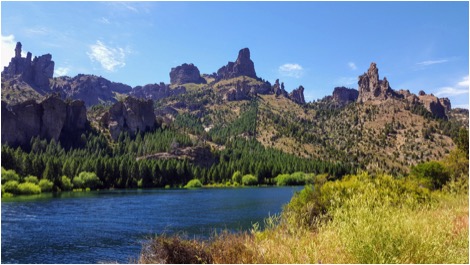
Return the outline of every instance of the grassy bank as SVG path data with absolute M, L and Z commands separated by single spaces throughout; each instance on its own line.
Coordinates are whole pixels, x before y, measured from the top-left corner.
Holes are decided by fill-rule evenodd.
M 139 263 L 381 263 L 469 263 L 468 202 L 468 182 L 466 178 L 455 178 L 438 190 L 431 190 L 425 187 L 421 178 L 411 177 L 398 179 L 387 175 L 371 176 L 365 172 L 332 182 L 317 177 L 314 186 L 308 186 L 293 197 L 280 216 L 275 216 L 267 219 L 265 231 L 258 231 L 256 224 L 252 231 L 233 234 L 225 233 L 213 236 L 209 241 L 187 240 L 179 237 L 159 236 L 144 246 L 140 258 Z

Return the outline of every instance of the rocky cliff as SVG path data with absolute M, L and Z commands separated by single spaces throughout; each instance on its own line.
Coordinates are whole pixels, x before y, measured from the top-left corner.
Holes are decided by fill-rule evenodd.
M 44 91 L 49 89 L 49 79 L 53 78 L 54 66 L 54 61 L 52 61 L 52 57 L 49 53 L 41 56 L 32 58 L 32 54 L 28 52 L 26 57 L 21 57 L 22 48 L 22 44 L 18 42 L 15 49 L 15 57 L 12 58 L 8 66 L 3 68 L 5 69 L 2 72 L 2 78 L 9 78 L 11 79 L 16 78 L 29 84 L 35 89 Z
M 305 104 L 304 92 L 304 88 L 303 86 L 299 86 L 299 88 L 293 90 L 289 95 L 289 97 L 290 99 L 298 104 Z
M 350 88 L 342 87 L 335 87 L 333 92 L 332 95 L 332 101 L 336 103 L 340 106 L 344 106 L 348 104 L 357 100 L 359 94 L 358 90 Z
M 357 100 L 360 102 L 364 102 L 370 100 L 374 100 L 378 99 L 381 100 L 386 99 L 393 96 L 393 90 L 390 88 L 389 83 L 386 77 L 382 80 L 379 79 L 378 69 L 376 63 L 372 62 L 367 72 L 360 76 L 359 75 L 358 87 L 359 94 Z
M 30 138 L 39 136 L 48 140 L 53 139 L 57 141 L 60 137 L 70 132 L 75 132 L 84 130 L 87 124 L 86 109 L 84 102 L 77 100 L 78 101 L 65 102 L 57 96 L 49 96 L 39 103 L 34 100 L 30 100 L 17 104 L 9 106 L 6 102 L 2 101 L 1 105 L 2 111 L 2 127 L 1 125 L 2 144 L 7 142 L 11 145 L 24 145 L 30 142 Z
M 139 99 L 129 96 L 123 101 L 115 103 L 108 111 L 104 113 L 100 120 L 100 124 L 109 130 L 111 137 L 115 140 L 117 140 L 121 132 L 127 132 L 131 135 L 135 135 L 139 131 L 144 132 L 153 129 L 156 124 L 156 119 L 153 108 L 153 100 L 145 100 Z
M 228 79 L 240 76 L 245 76 L 257 79 L 253 61 L 250 58 L 250 51 L 248 48 L 240 49 L 236 62 L 230 62 L 225 66 L 221 67 L 217 72 L 217 80 L 224 79 Z
M 85 102 L 86 106 L 90 106 L 105 102 L 116 102 L 116 93 L 125 94 L 130 93 L 133 87 L 120 83 L 116 83 L 99 76 L 80 74 L 74 77 L 69 77 L 65 76 L 54 78 L 51 83 L 51 87 L 53 91 L 61 94 L 63 98 L 80 99 Z
M 173 86 L 173 84 L 179 85 L 187 83 L 195 83 L 197 84 L 206 83 L 206 80 L 203 78 L 201 76 L 198 68 L 192 64 L 186 64 L 186 63 L 171 69 L 170 74 L 170 82 Z
M 186 92 L 186 88 L 183 86 L 179 86 L 173 89 L 170 88 L 170 86 L 165 84 L 162 82 L 159 84 L 150 84 L 143 86 L 138 86 L 133 88 L 129 95 L 139 98 L 146 99 L 157 100 L 175 95 L 178 95 Z

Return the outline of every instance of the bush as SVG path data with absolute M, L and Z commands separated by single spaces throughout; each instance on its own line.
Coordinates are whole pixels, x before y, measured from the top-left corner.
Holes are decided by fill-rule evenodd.
M 52 191 L 53 185 L 53 183 L 49 180 L 45 179 L 41 179 L 38 184 L 42 192 L 48 192 Z
M 19 182 L 20 178 L 17 173 L 13 170 L 5 170 L 2 166 L 1 171 L 1 183 L 3 184 L 9 181 L 15 181 Z
M 30 175 L 24 178 L 24 182 L 30 182 L 28 183 L 38 184 L 39 181 L 37 177 L 36 176 L 32 176 Z
M 87 188 L 94 189 L 98 188 L 101 184 L 101 182 L 97 176 L 94 172 L 81 172 L 80 174 L 73 179 L 73 183 L 74 187 L 79 188 Z
M 247 186 L 251 186 L 256 185 L 258 184 L 258 180 L 257 177 L 254 176 L 250 174 L 249 174 L 242 176 L 242 184 Z
M 288 175 L 290 174 L 284 174 L 278 175 L 275 179 L 277 185 L 280 186 L 300 185 L 305 185 L 305 173 L 301 172 L 295 172 L 295 173 Z
M 411 169 L 411 175 L 412 175 L 424 181 L 424 183 L 428 184 L 428 188 L 435 189 L 441 189 L 446 183 L 450 178 L 449 174 L 446 169 L 441 163 L 434 161 L 429 162 L 421 163 L 417 165 Z
M 189 181 L 184 187 L 185 188 L 201 188 L 203 186 L 199 179 L 193 179 Z
M 19 194 L 26 195 L 40 194 L 41 192 L 41 187 L 36 184 L 30 182 L 26 182 L 18 185 L 18 188 Z
M 242 182 L 242 175 L 240 171 L 235 171 L 232 176 L 232 182 L 235 183 L 241 184 Z
M 67 191 L 72 190 L 73 186 L 71 181 L 68 177 L 64 175 L 63 177 L 62 175 L 61 182 L 61 186 L 62 190 Z
M 2 191 L 5 192 L 13 194 L 18 194 L 18 181 L 14 180 L 11 180 L 2 185 Z

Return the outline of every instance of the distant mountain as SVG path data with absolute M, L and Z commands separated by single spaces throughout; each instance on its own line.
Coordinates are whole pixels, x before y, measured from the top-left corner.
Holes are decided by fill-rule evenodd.
M 74 77 L 62 77 L 52 78 L 54 64 L 49 54 L 34 59 L 21 57 L 21 44 L 18 43 L 15 56 L 2 73 L 2 110 L 8 111 L 8 119 L 2 119 L 2 143 L 14 144 L 10 138 L 19 144 L 28 144 L 30 137 L 37 136 L 56 139 L 69 132 L 55 127 L 53 136 L 40 129 L 31 132 L 19 140 L 9 130 L 13 123 L 17 124 L 27 109 L 36 100 L 45 100 L 51 92 L 63 99 L 80 100 L 88 107 L 87 120 L 96 131 L 108 137 L 109 141 L 118 141 L 122 131 L 134 135 L 159 127 L 170 128 L 195 140 L 202 140 L 218 150 L 224 150 L 235 138 L 254 139 L 266 147 L 270 147 L 304 158 L 351 164 L 358 168 L 403 173 L 412 165 L 424 161 L 439 159 L 455 147 L 453 140 L 459 129 L 468 127 L 468 110 L 452 109 L 449 99 L 429 95 L 422 91 L 416 95 L 404 90 L 394 91 L 386 77 L 380 80 L 378 66 L 373 62 L 367 71 L 358 78 L 358 89 L 342 87 L 335 88 L 331 95 L 316 102 L 305 102 L 304 87 L 300 86 L 289 93 L 279 79 L 272 84 L 257 76 L 248 47 L 239 51 L 237 59 L 220 68 L 216 73 L 202 75 L 194 64 L 184 64 L 171 69 L 170 74 L 171 84 L 160 83 L 134 87 L 110 81 L 102 77 L 81 74 Z M 43 118 L 39 117 L 32 122 L 41 123 L 32 127 L 44 126 Z M 75 128 L 69 124 L 66 128 Z

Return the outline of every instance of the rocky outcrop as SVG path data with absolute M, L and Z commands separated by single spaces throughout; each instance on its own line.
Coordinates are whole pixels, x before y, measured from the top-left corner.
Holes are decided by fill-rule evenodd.
M 173 84 L 179 85 L 189 83 L 195 83 L 197 84 L 206 83 L 206 80 L 202 77 L 201 76 L 198 68 L 192 64 L 186 64 L 186 63 L 171 69 L 170 74 L 170 82 L 173 86 Z
M 271 89 L 273 93 L 277 96 L 284 95 L 282 96 L 288 97 L 288 94 L 284 87 L 284 83 L 282 81 L 281 85 L 278 78 L 275 82 Z
M 375 63 L 372 62 L 368 71 L 359 77 L 358 86 L 359 86 L 358 91 L 359 92 L 357 101 L 364 102 L 370 100 L 381 100 L 386 99 L 393 96 L 393 91 L 390 87 L 389 83 L 385 76 L 383 80 L 379 79 L 378 69 Z
M 451 103 L 449 98 L 439 98 L 440 105 L 441 104 L 444 108 L 446 112 L 447 112 L 451 110 Z
M 131 135 L 135 135 L 138 131 L 143 132 L 153 129 L 156 123 L 155 116 L 153 109 L 153 100 L 145 100 L 139 99 L 129 96 L 123 101 L 115 103 L 106 113 L 104 113 L 100 120 L 101 125 L 109 130 L 111 137 L 115 140 L 117 140 L 121 132 L 127 132 Z
M 227 91 L 223 96 L 224 100 L 229 101 L 233 101 L 240 100 L 249 99 L 249 95 L 251 90 L 246 84 L 246 82 L 238 81 L 237 82 L 235 88 L 232 88 Z
M 48 97 L 39 103 L 33 100 L 29 100 L 15 105 L 9 106 L 2 100 L 2 143 L 7 143 L 14 146 L 19 145 L 24 145 L 29 143 L 32 137 L 40 137 L 49 140 L 54 139 L 56 142 L 64 134 L 68 132 L 77 132 L 85 129 L 87 123 L 86 112 L 86 108 L 83 101 L 79 101 L 65 102 L 58 97 L 53 95 Z
M 418 97 L 419 102 L 423 104 L 425 108 L 435 116 L 441 118 L 446 118 L 446 107 L 445 107 L 441 104 L 441 100 L 435 96 L 431 94 L 432 95 L 428 95 L 421 93 Z M 450 106 L 450 101 L 449 104 Z
M 358 90 L 350 88 L 342 87 L 335 87 L 331 98 L 333 102 L 340 106 L 344 106 L 357 100 L 359 94 Z
M 303 86 L 299 86 L 299 88 L 293 90 L 289 95 L 289 97 L 290 99 L 298 104 L 305 104 L 304 92 L 304 88 Z
M 162 82 L 159 84 L 150 84 L 143 86 L 138 86 L 133 88 L 129 95 L 139 98 L 157 100 L 168 97 L 181 94 L 186 92 L 186 88 L 183 86 L 179 86 L 173 89 L 170 88 L 170 86 L 165 84 Z
M 63 98 L 76 99 L 84 100 L 86 106 L 90 106 L 105 102 L 117 102 L 115 93 L 124 94 L 129 93 L 133 88 L 129 86 L 121 83 L 116 83 L 99 76 L 80 74 L 72 78 L 73 77 L 64 76 L 52 79 L 51 87 L 53 91 L 60 93 Z
M 217 72 L 217 80 L 234 78 L 240 76 L 246 76 L 257 79 L 253 61 L 250 58 L 250 51 L 248 48 L 240 49 L 236 62 L 230 62 L 225 66 L 221 67 Z
M 15 57 L 12 58 L 8 66 L 3 68 L 2 77 L 9 78 L 18 78 L 23 81 L 29 84 L 33 87 L 40 90 L 48 90 L 50 82 L 49 79 L 53 78 L 54 67 L 54 63 L 50 54 L 42 55 L 31 60 L 32 55 L 29 51 L 25 58 L 21 57 L 22 47 L 21 43 L 18 42 L 15 49 Z

